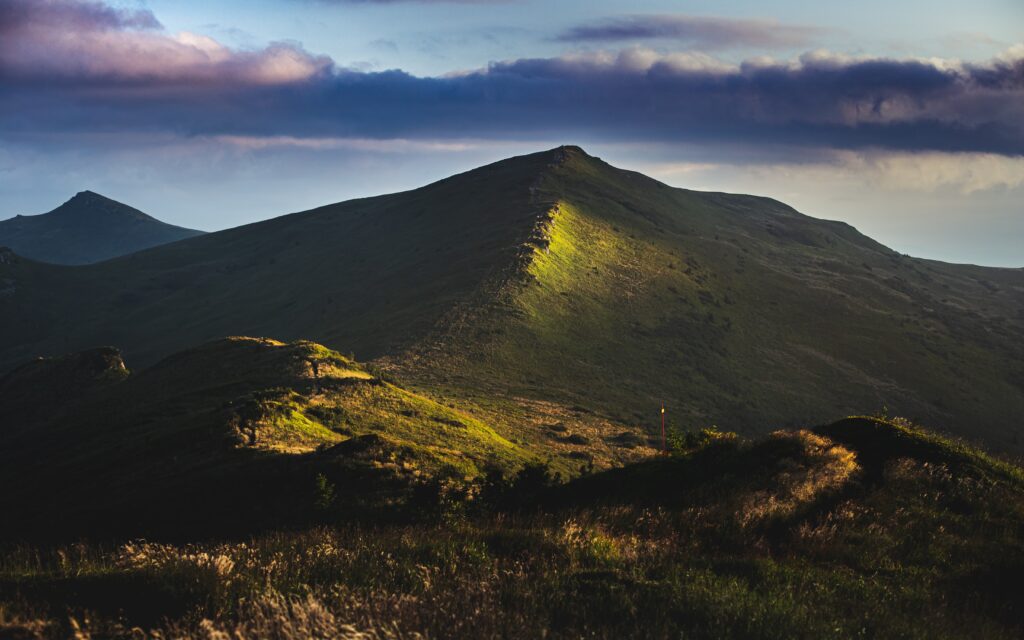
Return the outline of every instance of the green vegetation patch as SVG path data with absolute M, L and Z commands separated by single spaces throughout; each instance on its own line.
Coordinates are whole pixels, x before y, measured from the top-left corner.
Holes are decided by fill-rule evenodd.
M 1008 482 L 1024 487 L 1024 472 L 1020 467 L 992 457 L 980 449 L 955 438 L 939 435 L 902 418 L 852 417 L 814 430 L 819 433 L 853 448 L 857 453 L 858 458 L 878 471 L 888 462 L 902 458 L 909 458 L 920 462 L 945 465 L 964 475 Z

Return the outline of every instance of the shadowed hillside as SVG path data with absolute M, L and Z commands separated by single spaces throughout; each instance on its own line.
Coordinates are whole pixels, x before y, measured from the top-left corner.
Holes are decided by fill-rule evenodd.
M 892 252 L 844 223 L 816 220 L 768 198 L 676 190 L 637 173 L 618 170 L 572 147 L 556 152 L 552 164 L 535 185 L 534 200 L 545 207 L 522 267 L 489 308 L 453 319 L 424 355 L 428 379 L 439 361 L 460 374 L 448 382 L 452 388 L 480 386 L 597 407 L 622 421 L 654 421 L 660 401 L 672 399 L 671 414 L 681 427 L 713 423 L 748 432 L 825 421 L 831 416 L 888 409 L 1020 452 L 1024 409 L 1024 271 L 922 261 Z
M 473 479 L 492 467 L 509 471 L 542 459 L 565 471 L 576 471 L 580 464 L 570 449 L 549 441 L 541 428 L 493 426 L 451 401 L 411 391 L 340 354 L 315 343 L 237 337 L 219 340 L 169 356 L 152 367 L 129 373 L 116 350 L 108 348 L 28 363 L 0 379 L 0 508 L 9 522 L 0 538 L 22 531 L 45 536 L 110 531 L 128 535 L 226 530 L 236 532 L 303 521 L 313 513 L 315 479 L 320 474 L 331 482 L 337 504 L 353 509 L 382 509 L 422 479 Z M 587 441 L 588 460 L 604 467 L 651 453 L 634 430 L 630 446 Z M 68 522 L 64 530 L 45 530 L 57 513 Z M 577 419 L 572 428 L 597 428 Z M 625 433 L 619 426 L 608 435 Z
M 0 303 L 4 316 L 0 321 L 0 361 L 8 366 L 37 355 L 54 355 L 102 344 L 118 344 L 130 364 L 149 364 L 174 351 L 227 335 L 271 335 L 286 339 L 309 339 L 354 351 L 362 360 L 397 351 L 429 332 L 449 309 L 472 297 L 488 281 L 512 265 L 540 210 L 530 202 L 529 188 L 548 161 L 541 155 L 482 168 L 411 192 L 352 201 L 216 233 L 99 264 L 68 269 L 13 258 L 0 268 L 0 276 L 12 284 Z
M 302 342 L 287 344 L 267 339 L 229 338 L 174 355 L 141 372 L 128 374 L 116 351 L 108 349 L 27 364 L 0 380 L 0 478 L 8 489 L 0 495 L 0 508 L 11 519 L 8 531 L 33 530 L 59 513 L 79 531 L 108 530 L 139 534 L 160 525 L 163 532 L 259 526 L 262 515 L 279 526 L 311 509 L 315 474 L 324 472 L 342 484 L 348 504 L 372 503 L 382 491 L 399 489 L 421 473 L 472 475 L 485 463 L 514 467 L 533 456 L 471 416 L 379 379 L 357 363 L 314 343 Z M 70 388 L 77 393 L 57 398 L 58 390 Z
M 98 262 L 152 247 L 199 235 L 203 232 L 166 224 L 130 207 L 90 191 L 83 191 L 49 213 L 30 216 L 17 216 L 0 222 L 0 246 L 7 246 L 20 255 L 47 263 L 74 265 Z
M 1024 272 L 917 260 L 889 250 L 844 224 L 813 219 L 769 198 L 678 190 L 638 174 L 614 168 L 574 147 L 564 147 L 489 165 L 410 192 L 346 202 L 180 242 L 96 265 L 66 268 L 38 264 L 9 253 L 0 263 L 0 363 L 8 367 L 37 355 L 55 355 L 100 344 L 119 344 L 130 366 L 145 365 L 176 350 L 225 335 L 244 334 L 315 340 L 381 362 L 417 388 L 458 399 L 493 422 L 513 428 L 542 406 L 554 425 L 573 407 L 617 424 L 651 424 L 660 401 L 671 400 L 670 417 L 681 427 L 712 423 L 750 433 L 825 420 L 832 416 L 888 409 L 1011 451 L 1021 451 L 1020 417 L 1024 410 Z

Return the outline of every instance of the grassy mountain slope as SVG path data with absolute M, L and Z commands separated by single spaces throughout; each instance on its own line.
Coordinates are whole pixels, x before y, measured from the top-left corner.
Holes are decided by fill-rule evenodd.
M 849 419 L 813 430 L 780 431 L 754 441 L 721 438 L 676 453 L 584 477 L 563 486 L 518 486 L 519 508 L 505 508 L 482 493 L 433 505 L 410 522 L 351 521 L 351 514 L 340 505 L 325 509 L 324 519 L 347 519 L 348 524 L 260 534 L 240 540 L 160 541 L 13 547 L 0 557 L 0 632 L 13 637 L 138 637 L 143 629 L 159 629 L 159 637 L 208 638 L 212 636 L 294 638 L 416 637 L 685 638 L 1019 638 L 1024 630 L 1020 574 L 1024 567 L 1024 477 L 1022 470 L 898 420 Z
M 42 265 L 12 256 L 0 269 L 0 278 L 9 283 L 7 296 L 0 296 L 0 368 L 37 355 L 55 355 L 102 344 L 116 344 L 130 363 L 149 364 L 169 353 L 227 335 L 270 335 L 286 339 L 312 339 L 338 348 L 353 349 L 362 360 L 397 350 L 429 332 L 443 315 L 475 295 L 483 284 L 514 263 L 520 243 L 528 236 L 537 212 L 529 200 L 529 187 L 547 161 L 538 155 L 513 163 L 499 163 L 407 193 L 352 201 L 195 238 L 95 265 L 71 268 Z
M 654 425 L 658 404 L 665 400 L 678 427 L 711 423 L 749 432 L 822 421 L 834 416 L 888 409 L 1017 452 L 1024 409 L 1024 271 L 937 263 L 899 255 L 841 223 L 815 220 L 769 198 L 678 190 L 635 173 L 616 169 L 572 146 L 499 162 L 407 193 L 347 202 L 160 247 L 97 265 L 69 268 L 38 264 L 9 253 L 0 263 L 0 365 L 107 343 L 121 346 L 129 363 L 146 364 L 176 350 L 227 334 L 272 335 L 288 340 L 310 339 L 383 361 L 415 388 L 457 400 L 490 422 L 513 430 L 542 408 L 548 417 L 532 427 L 557 426 L 574 407 L 609 423 Z
M 130 207 L 90 191 L 83 191 L 49 213 L 31 216 L 20 216 L 0 221 L 0 246 L 6 246 L 18 254 L 42 262 L 71 265 L 94 263 L 152 247 L 203 234 L 202 232 L 166 224 Z
M 294 508 L 308 508 L 316 472 L 329 474 L 350 491 L 370 497 L 383 488 L 398 486 L 423 472 L 474 476 L 485 463 L 512 468 L 535 457 L 476 418 L 378 378 L 358 364 L 313 342 L 283 343 L 267 339 L 229 338 L 176 354 L 147 369 L 129 375 L 117 354 L 110 349 L 29 364 L 0 379 L 0 477 L 6 489 L 0 496 L 0 509 L 13 519 L 11 526 L 35 526 L 56 514 L 114 528 L 130 523 L 139 528 L 167 516 L 198 527 L 206 516 L 223 525 L 261 510 L 276 513 L 277 523 L 286 522 Z M 50 400 L 54 389 L 78 388 L 76 397 L 62 397 L 49 413 L 25 412 L 28 402 Z M 78 384 L 86 370 L 90 380 L 103 380 L 87 390 Z
M 762 432 L 773 425 L 814 424 L 833 416 L 888 408 L 1020 452 L 1024 410 L 1024 271 L 953 265 L 901 256 L 840 223 L 812 219 L 770 199 L 674 189 L 636 173 L 618 170 L 573 148 L 539 180 L 535 198 L 547 208 L 523 271 L 503 288 L 500 304 L 438 337 L 424 357 L 430 371 L 451 370 L 461 373 L 445 383 L 452 389 L 481 384 L 598 408 L 621 421 L 656 422 L 659 403 L 665 400 L 678 427 L 715 423 L 734 429 Z
M 34 530 L 60 513 L 75 531 L 104 530 L 133 533 L 183 528 L 262 526 L 261 517 L 277 526 L 308 515 L 313 502 L 315 477 L 322 473 L 336 489 L 338 503 L 377 509 L 426 478 L 453 478 L 460 482 L 494 468 L 512 471 L 531 461 L 548 460 L 554 468 L 572 472 L 579 468 L 578 444 L 552 447 L 542 426 L 489 424 L 485 416 L 446 399 L 422 394 L 383 379 L 362 365 L 316 343 L 238 337 L 219 340 L 172 355 L 149 368 L 129 373 L 116 349 L 106 348 L 28 363 L 0 379 L 0 510 L 8 516 L 11 529 Z M 649 454 L 640 433 L 631 432 L 631 443 L 586 441 L 587 459 L 599 467 Z M 582 418 L 573 423 L 574 429 L 601 429 Z M 609 435 L 623 434 L 622 426 L 609 429 Z
M 108 386 L 120 381 L 129 374 L 118 350 L 109 348 L 98 348 L 53 359 L 37 359 L 26 363 L 0 378 L 0 414 L 4 419 L 4 432 L 9 432 L 24 425 L 36 424 L 52 419 L 84 398 Z

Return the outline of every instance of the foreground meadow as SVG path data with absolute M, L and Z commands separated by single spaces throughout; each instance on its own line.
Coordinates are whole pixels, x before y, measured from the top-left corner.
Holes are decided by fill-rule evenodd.
M 1014 638 L 1024 632 L 1020 575 L 1024 565 L 1024 493 L 1020 469 L 898 423 L 861 420 L 744 443 L 711 430 L 675 440 L 676 454 L 560 484 L 536 466 L 505 479 L 495 474 L 467 486 L 430 482 L 415 486 L 390 517 L 374 522 L 348 519 L 332 495 L 340 487 L 313 487 L 313 507 L 321 513 L 321 524 L 299 530 L 269 531 L 248 537 L 197 542 L 131 540 L 43 545 L 8 544 L 0 555 L 0 637 L 321 638 L 648 637 L 815 638 L 835 637 Z

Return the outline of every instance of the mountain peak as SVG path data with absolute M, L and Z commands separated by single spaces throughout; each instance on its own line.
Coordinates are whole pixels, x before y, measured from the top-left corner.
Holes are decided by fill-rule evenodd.
M 166 224 L 132 207 L 89 190 L 79 192 L 58 207 L 45 214 L 17 217 L 0 222 L 0 244 L 7 245 L 19 254 L 31 259 L 60 264 L 83 264 L 96 262 L 200 234 L 201 232 Z
M 106 201 L 112 201 L 111 199 L 90 190 L 84 190 L 76 193 L 68 202 Z
M 555 151 L 559 151 L 563 153 L 572 154 L 580 154 L 585 156 L 589 155 L 583 148 L 577 145 L 573 145 L 562 145 L 556 148 Z
M 78 216 L 86 215 L 93 216 L 102 216 L 117 215 L 126 216 L 138 220 L 157 221 L 153 218 L 134 208 L 90 190 L 85 190 L 77 193 L 59 207 L 50 212 L 50 214 L 63 215 L 72 214 Z
M 552 155 L 556 161 L 563 162 L 572 158 L 583 158 L 587 159 L 592 158 L 584 149 L 576 145 L 563 145 L 550 150 L 548 153 Z
M 0 271 L 17 293 L 0 297 L 0 366 L 13 364 L 27 353 L 60 353 L 102 342 L 117 342 L 136 362 L 149 363 L 214 336 L 248 334 L 277 335 L 350 348 L 366 359 L 389 358 L 409 379 L 513 389 L 531 401 L 577 403 L 586 395 L 596 410 L 630 423 L 641 419 L 664 398 L 673 398 L 679 423 L 701 423 L 713 416 L 723 428 L 764 429 L 781 424 L 823 422 L 830 415 L 861 413 L 881 404 L 954 430 L 954 419 L 981 425 L 975 436 L 1011 433 L 1024 406 L 1020 363 L 1024 360 L 1024 303 L 1008 294 L 1024 286 L 1024 274 L 903 259 L 846 226 L 810 218 L 765 197 L 676 189 L 636 172 L 621 170 L 569 144 L 503 160 L 407 192 L 349 201 L 214 234 L 200 242 L 158 249 L 84 270 L 51 270 L 31 264 Z M 101 223 L 89 222 L 81 245 L 94 250 Z M 941 394 L 936 389 L 958 389 L 968 374 L 979 381 L 961 394 Z M 122 224 L 98 237 L 123 238 L 134 224 Z M 27 258 L 35 257 L 0 235 L 0 241 Z M 787 391 L 779 387 L 778 372 L 785 370 Z M 879 352 L 878 336 L 893 340 Z

